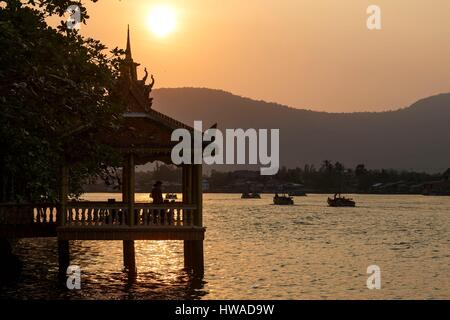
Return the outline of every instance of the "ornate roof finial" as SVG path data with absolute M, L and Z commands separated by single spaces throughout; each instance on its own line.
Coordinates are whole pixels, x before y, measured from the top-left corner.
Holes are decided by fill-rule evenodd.
M 126 54 L 126 59 L 131 60 L 132 60 L 131 48 L 130 37 L 130 28 L 128 23 L 127 36 L 127 41 L 126 52 L 125 50 Z
M 145 75 L 143 79 L 142 80 L 145 85 L 145 83 L 148 77 L 148 72 L 146 66 L 144 69 Z
M 139 66 L 139 64 L 134 62 L 132 58 L 131 47 L 130 32 L 130 28 L 128 24 L 127 37 L 127 43 L 125 53 L 124 68 L 127 69 L 126 73 L 130 74 L 131 79 L 135 81 L 137 80 L 137 66 Z

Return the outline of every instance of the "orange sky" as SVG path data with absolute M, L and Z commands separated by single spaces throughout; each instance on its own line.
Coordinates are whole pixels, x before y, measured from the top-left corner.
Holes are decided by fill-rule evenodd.
M 90 17 L 87 26 L 82 26 L 82 33 L 101 40 L 109 46 L 125 46 L 127 23 L 131 25 L 133 53 L 135 60 L 148 67 L 156 78 L 156 87 L 176 87 L 187 86 L 217 88 L 252 98 L 277 102 L 295 107 L 334 112 L 363 111 L 376 111 L 404 107 L 426 96 L 450 91 L 450 0 L 440 0 L 248 0 L 101 0 L 97 3 L 88 5 Z M 177 25 L 175 32 L 163 38 L 156 37 L 146 25 L 152 5 L 167 4 L 176 9 Z M 369 31 L 366 26 L 366 9 L 371 4 L 380 5 L 382 12 L 382 31 Z

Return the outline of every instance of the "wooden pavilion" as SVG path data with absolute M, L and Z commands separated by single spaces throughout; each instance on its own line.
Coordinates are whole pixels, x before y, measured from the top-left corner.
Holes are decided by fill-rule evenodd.
M 153 109 L 149 94 L 152 88 L 154 81 L 147 85 L 147 71 L 143 80 L 137 79 L 137 68 L 139 64 L 133 61 L 128 29 L 126 57 L 122 67 L 118 91 L 128 102 L 122 126 L 118 132 L 106 139 L 110 145 L 119 150 L 123 157 L 122 180 L 122 201 L 114 202 L 68 201 L 68 183 L 70 179 L 67 166 L 61 169 L 61 199 L 58 205 L 52 204 L 26 205 L 0 204 L 0 238 L 43 237 L 57 237 L 60 269 L 61 274 L 65 275 L 66 270 L 70 263 L 70 255 L 69 240 L 123 240 L 124 267 L 131 273 L 136 273 L 134 240 L 184 240 L 184 250 L 185 268 L 199 274 L 203 274 L 203 243 L 205 231 L 202 220 L 202 165 L 182 164 L 182 201 L 161 204 L 139 203 L 135 202 L 135 166 L 159 160 L 171 164 L 171 151 L 174 144 L 171 140 L 171 133 L 178 128 L 193 129 Z

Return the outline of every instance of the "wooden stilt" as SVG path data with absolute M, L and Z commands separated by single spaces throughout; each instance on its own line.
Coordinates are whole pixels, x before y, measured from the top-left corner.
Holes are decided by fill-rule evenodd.
M 184 240 L 184 267 L 186 270 L 190 270 L 192 267 L 192 262 L 191 255 L 192 257 L 191 251 L 192 253 L 191 246 L 191 242 L 187 240 Z
M 122 175 L 122 202 L 127 203 L 128 205 L 128 214 L 126 220 L 128 225 L 133 225 L 134 221 L 134 214 L 132 214 L 134 210 L 134 160 L 133 155 L 129 154 L 124 160 Z M 124 268 L 128 273 L 132 274 L 136 274 L 137 271 L 135 259 L 135 248 L 133 240 L 123 240 L 123 260 Z
M 127 181 L 128 185 L 127 189 L 128 195 L 127 194 L 128 210 L 128 219 L 130 227 L 135 225 L 135 214 L 134 210 L 135 194 L 135 169 L 134 156 L 132 153 L 128 155 L 127 176 Z
M 58 240 L 58 251 L 59 273 L 59 277 L 61 281 L 65 281 L 66 280 L 66 276 L 67 268 L 69 267 L 70 263 L 70 248 L 69 241 L 67 240 Z
M 203 240 L 195 240 L 197 241 L 192 241 L 192 245 L 193 265 L 193 273 L 197 276 L 203 276 L 204 272 L 204 255 L 203 244 Z
M 197 276 L 203 276 L 204 272 L 204 262 L 203 241 L 201 240 L 184 240 L 184 266 L 186 270 L 190 273 L 192 273 Z
M 60 202 L 59 207 L 59 214 L 57 219 L 60 226 L 64 226 L 66 224 L 67 212 L 67 198 L 69 191 L 69 174 L 67 166 L 63 164 L 60 171 L 60 193 L 59 197 Z M 68 240 L 61 240 L 57 239 L 58 251 L 58 258 L 59 278 L 61 282 L 65 282 L 67 274 L 67 269 L 70 264 L 70 245 Z
M 184 176 L 185 178 L 183 182 L 186 186 L 187 204 L 195 204 L 197 208 L 194 213 L 194 226 L 200 227 L 203 225 L 202 214 L 202 169 L 201 165 L 191 165 L 186 167 Z M 184 266 L 187 271 L 199 276 L 203 276 L 204 272 L 204 263 L 203 240 L 184 240 Z
M 134 241 L 132 240 L 124 240 L 123 243 L 123 252 L 124 266 L 125 270 L 131 274 L 136 274 L 137 272 L 136 264 L 135 259 L 135 250 Z

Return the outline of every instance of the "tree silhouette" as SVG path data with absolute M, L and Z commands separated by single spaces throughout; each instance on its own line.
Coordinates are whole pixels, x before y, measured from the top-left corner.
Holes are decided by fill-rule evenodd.
M 100 134 L 106 130 L 117 128 L 120 122 L 123 108 L 119 98 L 113 95 L 122 51 L 116 48 L 108 53 L 105 46 L 96 40 L 83 38 L 76 30 L 69 30 L 63 21 L 57 28 L 50 27 L 44 19 L 53 15 L 62 16 L 72 1 L 61 0 L 53 1 L 28 1 L 9 0 L 0 2 L 0 66 L 0 101 L 1 105 L 0 126 L 1 143 L 0 166 L 0 193 L 1 201 L 32 201 L 57 199 L 57 184 L 59 167 L 63 163 L 73 163 L 71 170 L 71 191 L 75 194 L 81 192 L 81 186 L 86 178 L 106 172 L 108 164 L 113 164 L 117 157 L 113 150 L 101 143 Z M 81 7 L 82 23 L 88 18 L 85 7 Z

